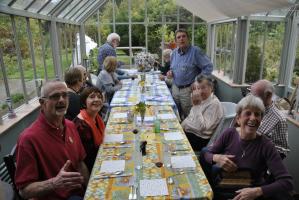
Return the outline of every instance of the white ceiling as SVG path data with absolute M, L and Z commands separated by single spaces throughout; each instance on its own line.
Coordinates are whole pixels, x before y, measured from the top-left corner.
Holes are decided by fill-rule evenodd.
M 243 16 L 247 16 L 249 15 L 272 10 L 277 9 L 288 7 L 292 5 L 289 0 L 176 0 L 177 4 L 184 7 L 195 15 L 208 22 L 211 22 L 221 20 Z

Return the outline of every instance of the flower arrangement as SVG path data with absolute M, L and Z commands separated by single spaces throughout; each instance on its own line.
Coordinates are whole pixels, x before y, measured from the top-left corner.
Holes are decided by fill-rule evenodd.
M 141 72 L 147 72 L 151 70 L 155 62 L 155 59 L 153 54 L 142 52 L 138 53 L 137 52 L 135 59 L 135 63 L 138 68 L 138 71 Z
M 139 113 L 142 114 L 143 112 L 143 115 L 146 111 L 146 106 L 145 102 L 139 102 L 139 103 L 135 105 L 134 110 L 135 113 Z

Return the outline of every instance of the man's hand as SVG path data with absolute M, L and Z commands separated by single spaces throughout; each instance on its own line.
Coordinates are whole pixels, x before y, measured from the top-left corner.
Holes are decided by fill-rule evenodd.
M 168 74 L 166 74 L 168 79 L 172 79 L 173 77 L 173 73 L 170 69 L 167 73 Z
M 228 172 L 233 172 L 237 170 L 237 166 L 231 159 L 235 157 L 234 155 L 228 155 L 214 154 L 213 157 L 213 161 L 218 164 L 218 166 L 222 168 L 224 170 Z
M 54 190 L 59 188 L 60 190 L 61 188 L 70 189 L 81 188 L 84 181 L 83 176 L 78 172 L 68 172 L 68 168 L 70 167 L 72 161 L 68 160 L 67 161 L 61 169 L 57 175 L 57 176 L 51 179 L 50 179 L 52 183 L 53 189 Z
M 237 195 L 238 196 L 235 196 L 233 200 L 251 200 L 255 199 L 260 196 L 262 196 L 263 193 L 261 188 L 259 187 L 255 187 L 257 188 L 244 188 L 236 191 Z

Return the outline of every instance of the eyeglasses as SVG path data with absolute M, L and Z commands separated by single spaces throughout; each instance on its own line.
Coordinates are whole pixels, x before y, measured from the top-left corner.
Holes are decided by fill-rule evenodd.
M 55 101 L 58 101 L 60 98 L 61 97 L 64 99 L 68 98 L 68 96 L 67 92 L 62 92 L 60 93 L 55 93 L 47 97 L 43 97 L 41 98 L 53 100 Z

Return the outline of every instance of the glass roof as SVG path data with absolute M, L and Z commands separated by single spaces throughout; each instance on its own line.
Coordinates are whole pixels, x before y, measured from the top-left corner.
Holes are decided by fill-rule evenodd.
M 13 14 L 32 17 L 41 18 L 49 18 L 50 21 L 52 17 L 68 22 L 77 23 L 87 15 L 89 16 L 91 10 L 95 10 L 105 2 L 108 0 L 0 0 L 0 4 L 1 8 L 0 9 L 5 13 Z M 5 9 L 5 6 L 11 8 L 9 9 Z
M 50 20 L 53 18 L 68 23 L 79 23 L 89 17 L 91 12 L 94 12 L 105 3 L 109 0 L 0 0 L 0 10 L 5 13 L 20 15 L 45 19 L 45 18 Z M 269 12 L 265 12 L 252 15 L 252 16 L 282 17 L 286 16 L 290 9 L 291 8 L 282 9 L 276 10 Z M 287 0 L 289 1 L 298 2 L 299 0 Z M 5 6 L 11 8 L 6 10 Z M 183 2 L 182 0 L 178 2 Z M 119 1 L 117 0 L 116 3 Z

